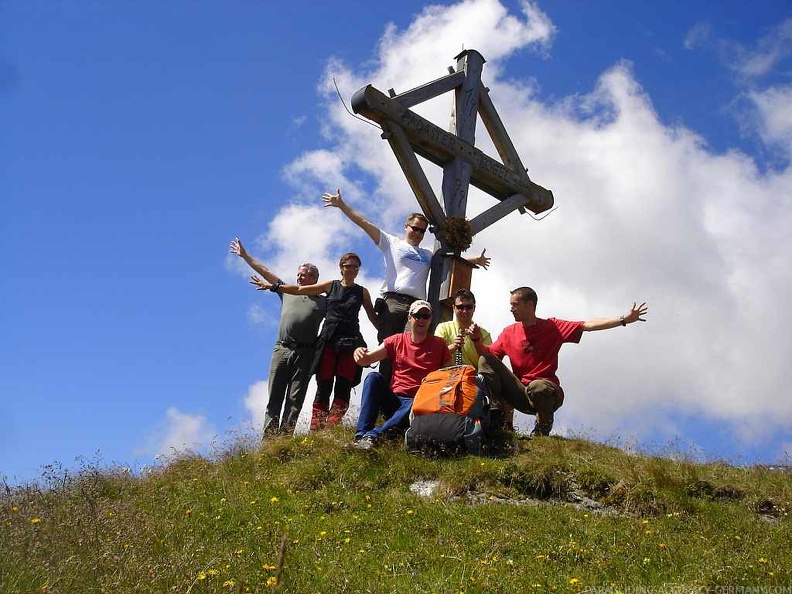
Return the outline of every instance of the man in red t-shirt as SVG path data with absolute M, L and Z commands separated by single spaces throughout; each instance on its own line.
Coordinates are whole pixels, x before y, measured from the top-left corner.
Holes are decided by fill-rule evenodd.
M 532 435 L 549 435 L 554 419 L 554 412 L 563 404 L 564 394 L 556 375 L 559 350 L 564 343 L 579 343 L 583 332 L 610 329 L 644 320 L 649 308 L 645 303 L 638 305 L 634 303 L 628 314 L 613 318 L 597 318 L 584 321 L 569 321 L 553 318 L 543 319 L 536 317 L 537 293 L 529 287 L 521 287 L 511 292 L 510 307 L 516 323 L 505 328 L 495 342 L 488 347 L 482 343 L 480 329 L 473 325 L 468 331 L 479 355 L 479 373 L 483 376 L 495 404 L 499 401 L 510 404 L 523 413 L 535 415 L 536 419 Z M 509 356 L 512 368 L 511 372 L 502 361 L 503 356 Z M 497 424 L 499 415 L 493 411 L 493 421 Z
M 360 347 L 355 350 L 354 357 L 358 365 L 365 366 L 387 358 L 393 363 L 390 384 L 380 372 L 369 373 L 364 381 L 361 399 L 361 408 L 355 436 L 356 446 L 362 449 L 371 449 L 381 435 L 394 428 L 405 428 L 414 397 L 424 377 L 429 373 L 442 367 L 456 349 L 461 347 L 463 337 L 459 336 L 453 345 L 447 346 L 445 340 L 429 333 L 432 314 L 432 307 L 427 301 L 417 300 L 410 305 L 408 318 L 411 330 L 387 337 L 379 346 L 372 350 Z M 374 426 L 381 412 L 386 421 L 379 427 Z

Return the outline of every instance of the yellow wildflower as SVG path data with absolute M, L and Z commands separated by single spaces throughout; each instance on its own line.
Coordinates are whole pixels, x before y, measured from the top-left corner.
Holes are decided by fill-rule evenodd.
M 277 577 L 273 576 L 272 576 L 267 579 L 266 584 L 267 587 L 272 587 L 276 586 L 278 582 Z
M 33 524 L 37 524 L 41 523 L 41 519 L 37 517 L 30 519 L 30 523 Z
M 762 557 L 757 560 L 757 562 L 761 564 L 765 564 L 769 562 L 768 561 L 766 558 Z
M 578 584 L 580 581 L 580 579 L 575 577 L 571 579 L 569 583 L 572 585 Z
M 273 496 L 270 500 L 270 502 L 274 504 L 279 502 L 279 498 L 275 496 Z
M 197 577 L 198 580 L 204 580 L 207 578 L 207 574 L 204 572 L 200 572 Z
M 227 580 L 223 583 L 223 587 L 230 589 L 232 589 L 235 585 L 235 581 L 230 579 L 231 580 Z

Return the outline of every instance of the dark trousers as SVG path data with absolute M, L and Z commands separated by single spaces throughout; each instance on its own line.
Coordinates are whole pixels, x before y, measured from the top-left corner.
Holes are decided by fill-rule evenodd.
M 545 435 L 549 434 L 554 421 L 554 412 L 563 404 L 563 394 L 559 386 L 553 382 L 545 379 L 535 379 L 525 386 L 499 358 L 493 355 L 482 355 L 479 360 L 478 371 L 483 377 L 493 401 L 497 405 L 509 404 L 519 411 L 528 414 L 536 416 L 536 422 L 533 433 Z
M 392 293 L 385 293 L 382 299 L 385 303 L 385 307 L 378 307 L 379 312 L 378 319 L 379 326 L 377 338 L 379 343 L 389 336 L 404 332 L 407 328 L 409 309 L 410 305 L 415 299 L 407 295 Z M 388 385 L 392 375 L 392 362 L 388 359 L 383 359 L 379 365 L 379 371 L 383 376 Z

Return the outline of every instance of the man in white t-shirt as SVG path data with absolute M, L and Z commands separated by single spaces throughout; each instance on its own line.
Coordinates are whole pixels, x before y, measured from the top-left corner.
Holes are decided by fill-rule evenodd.
M 420 247 L 429 226 L 429 220 L 421 213 L 412 213 L 405 219 L 403 239 L 385 232 L 367 220 L 357 211 L 343 201 L 339 188 L 335 194 L 325 193 L 322 197 L 325 207 L 337 207 L 354 223 L 365 231 L 383 254 L 385 266 L 385 277 L 381 290 L 382 296 L 375 305 L 379 320 L 378 339 L 380 343 L 388 336 L 405 331 L 408 319 L 409 306 L 415 301 L 426 299 L 426 284 L 433 254 L 432 250 Z M 491 259 L 482 252 L 481 256 L 468 258 L 468 262 L 486 269 L 489 265 Z M 385 360 L 380 363 L 380 372 L 385 376 L 386 380 L 390 380 L 390 361 Z

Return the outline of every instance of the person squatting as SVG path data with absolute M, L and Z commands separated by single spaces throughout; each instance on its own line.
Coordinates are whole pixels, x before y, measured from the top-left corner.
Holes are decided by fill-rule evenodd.
M 503 329 L 494 341 L 486 330 L 472 320 L 476 305 L 474 293 L 462 288 L 453 295 L 454 318 L 437 326 L 430 334 L 433 307 L 425 298 L 432 251 L 419 247 L 429 226 L 427 218 L 416 212 L 405 219 L 403 239 L 380 230 L 342 200 L 340 190 L 321 196 L 325 206 L 339 208 L 350 220 L 365 231 L 383 253 L 386 274 L 377 303 L 373 303 L 369 291 L 355 282 L 362 262 L 358 255 L 348 251 L 339 260 L 340 279 L 319 282 L 319 270 L 309 262 L 298 267 L 296 285 L 287 284 L 260 262 L 249 255 L 237 237 L 231 244 L 231 252 L 242 258 L 257 274 L 249 280 L 257 289 L 274 291 L 282 301 L 280 322 L 270 368 L 269 395 L 263 430 L 264 437 L 293 433 L 311 375 L 316 375 L 317 389 L 310 420 L 310 431 L 340 424 L 348 409 L 351 389 L 361 382 L 362 368 L 379 362 L 379 369 L 366 375 L 354 443 L 363 450 L 373 448 L 383 436 L 406 431 L 413 399 L 425 375 L 450 364 L 452 354 L 461 349 L 463 363 L 477 368 L 490 398 L 490 427 L 513 431 L 513 410 L 535 417 L 532 436 L 550 435 L 556 413 L 566 398 L 557 374 L 560 348 L 567 343 L 579 343 L 585 332 L 613 329 L 645 321 L 648 304 L 635 302 L 624 315 L 575 321 L 537 316 L 538 294 L 530 287 L 522 286 L 510 291 L 509 308 L 515 322 Z M 359 315 L 362 308 L 378 333 L 379 346 L 369 350 L 360 332 Z M 491 259 L 482 255 L 468 260 L 486 269 Z M 510 368 L 503 362 L 504 356 L 509 358 Z M 385 422 L 375 426 L 380 415 Z

